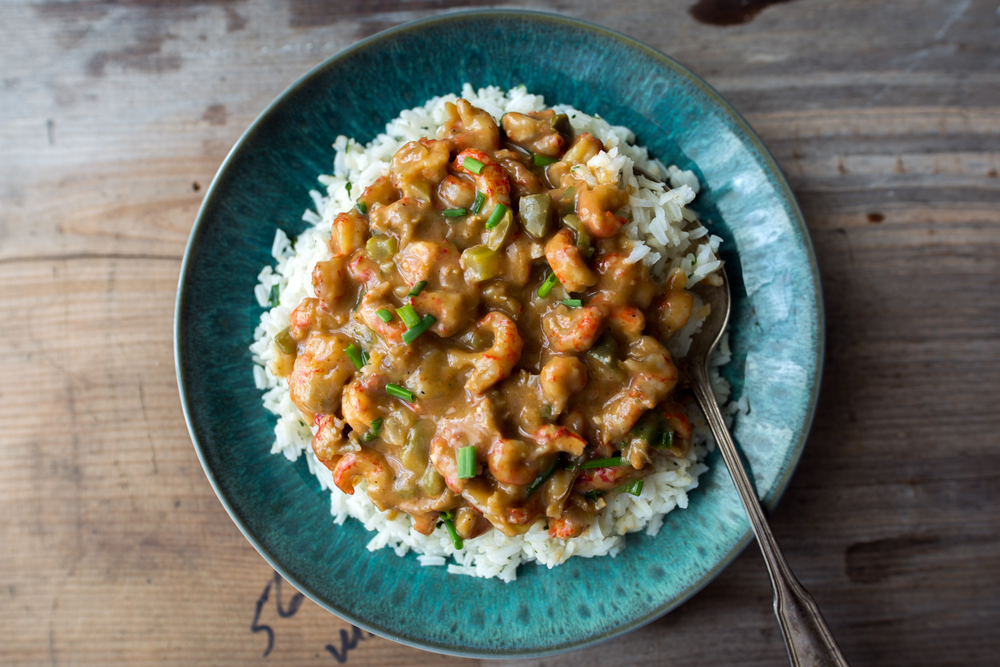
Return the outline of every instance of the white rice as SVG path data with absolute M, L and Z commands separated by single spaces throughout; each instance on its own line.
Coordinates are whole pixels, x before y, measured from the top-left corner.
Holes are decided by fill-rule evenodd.
M 353 199 L 387 171 L 392 157 L 405 142 L 435 135 L 446 119 L 444 103 L 457 101 L 458 95 L 451 94 L 429 100 L 424 106 L 402 112 L 366 147 L 342 135 L 335 140 L 333 174 L 318 176 L 326 192 L 310 191 L 316 211 L 306 210 L 301 218 L 311 226 L 292 243 L 279 228 L 271 249 L 277 266 L 266 266 L 259 272 L 255 295 L 258 303 L 266 309 L 273 286 L 278 288 L 278 305 L 263 312 L 252 346 L 255 385 L 262 390 L 264 407 L 278 416 L 272 453 L 285 455 L 292 462 L 305 455 L 310 471 L 331 494 L 331 513 L 338 526 L 351 516 L 375 534 L 366 547 L 371 551 L 388 547 L 401 556 L 413 550 L 422 566 L 445 566 L 451 573 L 513 581 L 519 564 L 533 560 L 552 568 L 572 556 L 616 556 L 625 546 L 625 533 L 643 530 L 652 537 L 660 530 L 665 513 L 688 505 L 688 492 L 698 486 L 698 476 L 708 469 L 701 461 L 714 444 L 701 412 L 692 407 L 690 416 L 695 426 L 692 446 L 685 460 L 657 456 L 639 497 L 616 493 L 582 536 L 567 540 L 550 539 L 541 519 L 522 536 L 508 538 L 496 529 L 466 542 L 462 551 L 456 551 L 442 526 L 426 537 L 411 529 L 411 518 L 403 513 L 381 513 L 371 504 L 362 482 L 351 497 L 335 488 L 331 472 L 317 460 L 310 446 L 314 428 L 304 423 L 290 398 L 286 383 L 271 373 L 268 365 L 274 358 L 272 338 L 287 327 L 289 315 L 304 297 L 314 297 L 310 274 L 316 263 L 331 258 L 327 242 L 335 215 L 353 206 Z M 634 133 L 564 105 L 555 105 L 556 112 L 568 114 L 575 132 L 589 132 L 604 142 L 606 149 L 576 170 L 576 175 L 591 184 L 623 181 L 634 189 L 626 206 L 617 213 L 631 220 L 623 229 L 636 243 L 628 261 L 646 263 L 655 279 L 663 280 L 674 267 L 684 268 L 690 286 L 711 276 L 722 264 L 716 254 L 721 239 L 710 235 L 707 243 L 693 243 L 708 233 L 702 226 L 686 232 L 687 223 L 697 218 L 687 206 L 699 192 L 698 178 L 691 172 L 665 166 L 650 158 L 645 148 L 632 145 Z M 476 90 L 466 83 L 460 95 L 498 119 L 507 111 L 530 112 L 547 108 L 543 99 L 521 87 L 505 92 L 495 87 Z M 707 314 L 698 298 L 690 321 L 668 344 L 675 357 L 682 358 Z M 730 386 L 717 370 L 731 359 L 726 337 L 709 362 L 713 388 L 720 405 L 729 402 Z M 633 172 L 633 165 L 668 181 L 669 186 L 649 180 Z M 744 398 L 725 407 L 727 415 L 750 409 Z

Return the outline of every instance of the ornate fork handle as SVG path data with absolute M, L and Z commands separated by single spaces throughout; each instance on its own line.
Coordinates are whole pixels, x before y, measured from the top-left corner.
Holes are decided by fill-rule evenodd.
M 783 634 L 791 665 L 795 667 L 848 667 L 847 663 L 814 600 L 796 579 L 776 543 L 763 513 L 760 503 L 750 482 L 711 391 L 706 363 L 695 363 L 693 369 L 695 394 L 714 435 L 749 518 L 768 569 L 774 593 L 774 609 Z

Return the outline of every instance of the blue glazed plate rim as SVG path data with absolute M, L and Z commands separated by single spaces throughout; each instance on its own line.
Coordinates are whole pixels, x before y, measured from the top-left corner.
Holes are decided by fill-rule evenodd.
M 224 159 L 206 193 L 191 231 L 180 269 L 174 319 L 174 358 L 182 409 L 196 452 L 210 484 L 232 520 L 250 543 L 281 576 L 321 607 L 359 627 L 407 646 L 454 656 L 476 658 L 533 658 L 578 650 L 610 640 L 650 623 L 676 608 L 700 591 L 726 568 L 749 544 L 753 535 L 748 528 L 727 555 L 682 594 L 650 613 L 588 640 L 554 646 L 547 650 L 507 651 L 460 650 L 433 642 L 416 642 L 385 627 L 375 628 L 333 605 L 306 583 L 286 570 L 249 529 L 233 504 L 221 488 L 202 448 L 192 417 L 185 385 L 186 372 L 181 347 L 181 315 L 185 301 L 190 258 L 201 237 L 206 213 L 213 203 L 219 182 L 235 158 L 254 137 L 261 126 L 287 99 L 319 73 L 360 52 L 409 32 L 419 31 L 430 26 L 471 18 L 520 18 L 561 24 L 586 33 L 596 33 L 642 52 L 697 86 L 719 107 L 725 111 L 753 144 L 800 232 L 815 290 L 816 326 L 815 374 L 806 408 L 806 419 L 792 446 L 784 475 L 774 482 L 775 492 L 763 503 L 769 513 L 777 505 L 798 465 L 815 415 L 825 355 L 825 321 L 821 285 L 816 257 L 801 209 L 775 159 L 746 120 L 711 86 L 676 60 L 627 35 L 584 20 L 539 11 L 515 9 L 483 9 L 455 11 L 406 23 L 370 36 L 337 53 L 311 69 L 275 98 L 244 132 Z

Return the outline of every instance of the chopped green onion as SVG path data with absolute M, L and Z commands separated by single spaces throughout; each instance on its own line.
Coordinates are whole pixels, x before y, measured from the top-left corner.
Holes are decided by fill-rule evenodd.
M 407 304 L 395 310 L 407 328 L 410 329 L 419 324 L 421 320 L 412 305 Z
M 615 457 L 591 460 L 586 462 L 581 465 L 581 469 L 592 469 L 608 467 L 619 467 L 626 464 L 625 460 L 619 456 L 620 457 Z
M 550 478 L 555 471 L 559 464 L 560 460 L 558 457 L 556 462 L 545 472 L 537 476 L 528 487 L 526 494 L 529 497 Z
M 367 366 L 369 362 L 369 356 L 366 351 L 362 349 L 361 352 L 361 356 L 363 364 L 363 365 Z
M 442 211 L 442 215 L 449 218 L 454 217 L 458 217 L 466 215 L 466 208 L 454 208 L 452 209 L 446 209 Z
M 563 466 L 564 470 L 574 471 L 579 469 L 581 464 L 582 457 L 570 457 L 565 457 L 565 463 Z
M 491 249 L 498 252 L 510 239 L 514 228 L 513 215 L 511 211 L 507 210 L 497 224 L 491 228 L 488 236 L 486 245 Z
M 481 191 L 477 191 L 475 202 L 469 212 L 474 215 L 479 213 L 483 206 L 485 202 L 486 197 Z
M 485 224 L 486 229 L 491 229 L 497 226 L 500 222 L 507 210 L 507 208 L 503 203 L 498 203 L 492 212 Z
M 477 175 L 481 175 L 484 168 L 484 164 L 476 159 L 470 157 L 466 157 L 463 161 L 462 166 L 466 169 L 472 172 Z
M 453 545 L 456 550 L 462 550 L 464 546 L 464 542 L 455 529 L 453 521 L 454 515 L 451 511 L 445 511 L 440 514 L 444 524 L 453 542 Z
M 458 450 L 458 471 L 457 475 L 459 479 L 469 479 L 475 477 L 476 454 L 476 450 L 475 446 L 466 446 Z
M 584 494 L 586 498 L 587 498 L 594 502 L 604 493 L 596 490 L 591 490 Z
M 628 493 L 635 496 L 640 496 L 643 486 L 643 482 L 642 478 L 637 480 L 634 480 L 614 490 L 617 493 Z
M 561 303 L 570 308 L 578 308 L 583 306 L 583 301 L 580 299 L 566 299 L 561 301 Z
M 346 181 L 346 189 L 348 196 L 349 197 L 350 197 L 351 189 L 352 189 L 352 185 L 350 181 Z
M 425 315 L 419 323 L 413 327 L 410 328 L 402 334 L 402 339 L 406 344 L 410 344 L 418 337 L 436 323 L 436 318 L 431 315 Z
M 538 154 L 533 154 L 532 159 L 534 166 L 546 166 L 555 163 L 559 161 L 559 159 Z
M 427 281 L 420 281 L 415 284 L 408 293 L 407 296 L 411 298 L 418 296 L 421 292 L 427 285 Z
M 366 442 L 370 442 L 377 438 L 383 423 L 383 418 L 379 417 L 374 420 L 371 424 L 371 430 L 365 434 L 363 438 Z
M 653 411 L 649 411 L 643 416 L 629 432 L 632 436 L 644 441 L 655 445 L 654 439 L 658 432 L 655 416 Z
M 391 321 L 393 317 L 390 311 L 386 309 L 380 309 L 376 311 L 376 315 L 384 322 L 387 323 Z
M 268 303 L 269 307 L 273 308 L 279 305 L 280 298 L 279 295 L 279 287 L 276 283 L 270 290 Z
M 552 272 L 546 279 L 540 287 L 537 293 L 540 298 L 546 298 L 555 286 L 559 284 L 559 281 L 556 275 Z
M 352 343 L 345 348 L 345 353 L 357 368 L 360 369 L 365 365 L 365 362 L 362 351 Z
M 671 428 L 666 431 L 659 433 L 653 444 L 654 447 L 660 449 L 668 449 L 673 447 L 674 432 L 672 428 Z
M 412 392 L 405 388 L 395 384 L 391 383 L 386 385 L 386 393 L 391 396 L 405 400 L 409 402 L 414 402 L 416 397 Z
M 356 207 L 359 212 L 363 215 L 367 215 L 367 204 L 363 201 L 358 201 Z
M 278 333 L 274 338 L 274 342 L 283 353 L 288 354 L 295 354 L 297 351 L 297 340 L 290 334 L 290 327 Z

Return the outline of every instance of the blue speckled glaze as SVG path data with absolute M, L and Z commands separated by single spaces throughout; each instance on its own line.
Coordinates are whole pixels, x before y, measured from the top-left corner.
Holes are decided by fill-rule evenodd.
M 704 185 L 694 207 L 722 238 L 735 299 L 732 326 L 734 359 L 726 371 L 738 394 L 748 396 L 752 412 L 736 421 L 735 433 L 766 506 L 771 509 L 787 484 L 802 451 L 815 406 L 823 348 L 822 304 L 816 265 L 803 218 L 779 169 L 750 128 L 711 88 L 673 60 L 620 34 L 563 17 L 521 11 L 485 11 L 448 15 L 403 26 L 372 37 L 323 63 L 280 96 L 245 133 L 221 168 L 206 197 L 189 241 L 177 299 L 175 345 L 178 379 L 190 431 L 207 474 L 227 510 L 250 541 L 283 576 L 320 605 L 359 626 L 404 643 L 439 652 L 486 657 L 534 656 L 584 647 L 634 629 L 673 609 L 717 575 L 749 543 L 749 525 L 722 461 L 715 452 L 688 509 L 671 513 L 656 539 L 634 534 L 618 558 L 574 559 L 552 571 L 536 565 L 522 566 L 517 582 L 509 584 L 448 575 L 444 568 L 421 568 L 412 554 L 400 560 L 391 551 L 367 552 L 367 532 L 356 522 L 333 526 L 328 501 L 304 466 L 269 454 L 274 420 L 263 408 L 252 378 L 249 345 L 261 311 L 252 295 L 258 271 L 267 262 L 276 227 L 299 233 L 317 174 L 331 171 L 332 143 L 339 134 L 370 141 L 400 111 L 471 82 L 475 86 L 525 84 L 532 91 L 632 128 L 642 143 L 664 161 L 695 170 Z

